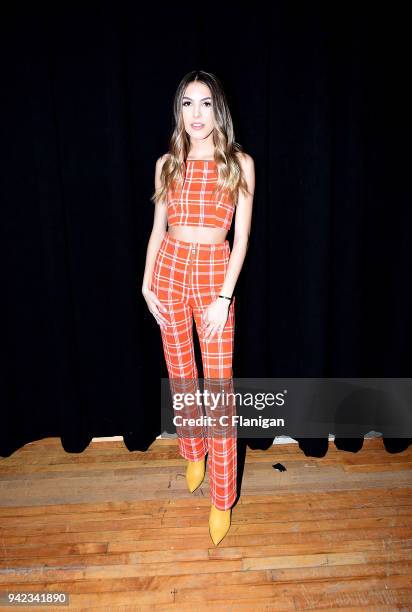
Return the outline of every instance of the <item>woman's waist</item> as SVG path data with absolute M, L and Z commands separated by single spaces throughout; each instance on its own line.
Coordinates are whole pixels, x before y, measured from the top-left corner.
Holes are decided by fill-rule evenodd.
M 196 245 L 210 246 L 211 245 L 223 247 L 228 241 L 226 240 L 227 230 L 223 228 L 217 228 L 201 226 L 179 225 L 173 225 L 168 227 L 168 231 L 166 234 L 170 238 L 178 241 L 184 244 L 191 245 L 195 244 Z
M 181 265 L 184 269 L 189 261 L 196 261 L 205 265 L 206 267 L 212 264 L 217 264 L 221 262 L 228 262 L 231 251 L 228 239 L 218 243 L 205 243 L 194 240 L 188 241 L 176 238 L 166 231 L 159 252 L 159 256 L 163 261 L 169 265 L 174 265 L 178 269 Z

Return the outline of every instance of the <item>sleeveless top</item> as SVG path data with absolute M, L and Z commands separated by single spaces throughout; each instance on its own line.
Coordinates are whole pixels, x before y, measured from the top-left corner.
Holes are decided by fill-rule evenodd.
M 185 163 L 185 174 L 184 181 L 171 186 L 168 191 L 167 204 L 167 217 L 169 226 L 181 225 L 200 226 L 221 228 L 229 230 L 232 222 L 235 206 L 229 194 L 217 192 L 213 194 L 218 178 L 218 173 L 215 160 L 207 160 L 187 159 Z

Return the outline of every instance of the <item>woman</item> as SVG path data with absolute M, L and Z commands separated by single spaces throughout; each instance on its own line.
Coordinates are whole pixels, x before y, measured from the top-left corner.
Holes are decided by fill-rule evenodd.
M 205 380 L 218 382 L 231 380 L 235 317 L 234 310 L 235 302 L 234 289 L 247 252 L 251 223 L 255 180 L 253 159 L 235 142 L 231 116 L 221 84 L 213 74 L 194 70 L 184 77 L 177 88 L 174 101 L 175 126 L 167 153 L 157 160 L 155 172 L 155 192 L 151 199 L 155 204 L 154 223 L 148 245 L 142 292 L 150 310 L 160 327 L 169 378 L 173 389 L 194 390 L 198 376 L 195 360 L 192 329 L 194 318 L 199 339 Z M 202 483 L 205 472 L 205 457 L 208 452 L 209 475 L 212 503 L 209 518 L 209 530 L 215 546 L 223 539 L 230 527 L 231 509 L 236 497 L 236 435 L 224 433 L 219 427 L 210 436 L 210 429 L 199 426 L 189 428 L 177 427 L 180 455 L 187 459 L 186 480 L 191 493 Z M 234 242 L 232 252 L 226 237 L 236 210 Z M 220 408 L 212 414 L 232 414 L 230 409 Z M 189 408 L 185 415 L 194 416 L 198 408 Z

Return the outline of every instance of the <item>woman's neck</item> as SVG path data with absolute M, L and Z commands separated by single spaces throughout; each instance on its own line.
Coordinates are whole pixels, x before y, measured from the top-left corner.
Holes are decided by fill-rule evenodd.
M 214 159 L 215 149 L 212 143 L 207 143 L 206 147 L 204 142 L 204 147 L 191 147 L 188 153 L 187 157 L 194 159 Z

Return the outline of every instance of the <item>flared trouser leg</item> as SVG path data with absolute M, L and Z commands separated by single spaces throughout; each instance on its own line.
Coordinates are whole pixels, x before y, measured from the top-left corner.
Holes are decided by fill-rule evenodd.
M 193 317 L 191 307 L 182 301 L 169 300 L 162 300 L 168 310 L 165 316 L 169 319 L 169 324 L 165 330 L 161 330 L 163 348 L 171 386 L 172 396 L 178 394 L 187 395 L 191 393 L 195 394 L 198 388 L 198 372 L 195 359 L 193 335 Z M 202 425 L 176 427 L 178 438 L 179 452 L 181 456 L 190 461 L 198 461 L 204 457 L 208 451 L 208 440 Z M 187 419 L 197 419 L 203 415 L 202 406 L 186 404 L 181 412 L 175 415 Z

